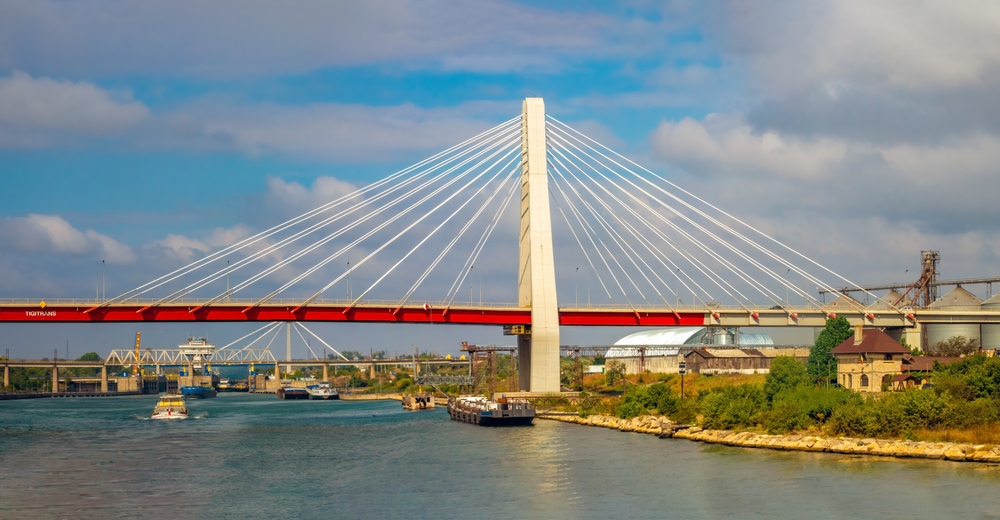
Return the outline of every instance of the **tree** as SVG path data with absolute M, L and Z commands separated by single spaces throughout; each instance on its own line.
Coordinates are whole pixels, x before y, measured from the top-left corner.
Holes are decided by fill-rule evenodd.
M 810 353 L 807 364 L 808 374 L 816 379 L 830 379 L 835 378 L 837 369 L 837 362 L 835 357 L 829 352 L 834 348 L 853 335 L 853 330 L 849 322 L 843 316 L 832 319 L 827 319 L 825 329 L 820 332 Z
M 768 400 L 773 400 L 774 396 L 782 391 L 792 389 L 802 385 L 808 385 L 812 380 L 805 367 L 793 357 L 789 356 L 777 356 L 772 361 L 769 372 L 766 377 L 764 387 L 764 391 L 767 396 Z
M 95 352 L 88 352 L 79 357 L 79 361 L 101 361 L 101 356 Z
M 606 364 L 605 372 L 604 372 L 606 384 L 608 386 L 613 386 L 619 380 L 624 379 L 625 373 L 625 366 L 623 362 L 617 361 L 611 361 Z
M 931 352 L 939 356 L 956 357 L 971 354 L 979 350 L 979 340 L 974 338 L 967 338 L 964 336 L 954 336 L 943 341 L 937 343 L 932 347 Z

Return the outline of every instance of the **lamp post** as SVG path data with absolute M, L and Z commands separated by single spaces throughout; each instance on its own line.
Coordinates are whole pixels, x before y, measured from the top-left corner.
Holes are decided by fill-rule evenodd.
M 350 275 L 351 271 L 350 265 L 350 261 L 347 261 L 347 268 L 348 270 L 346 282 L 346 288 L 347 298 L 349 302 L 351 299 Z
M 102 296 L 101 300 L 103 301 L 106 300 L 106 287 L 105 264 L 105 260 L 102 259 Z
M 575 298 L 575 305 L 578 307 L 579 302 L 578 293 L 577 275 L 579 268 L 580 267 L 576 267 L 574 272 L 574 276 Z

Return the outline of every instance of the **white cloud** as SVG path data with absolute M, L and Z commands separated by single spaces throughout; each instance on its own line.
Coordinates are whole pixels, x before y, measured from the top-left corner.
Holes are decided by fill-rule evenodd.
M 35 0 L 0 3 L 0 65 L 51 74 L 160 74 L 222 76 L 296 73 L 328 67 L 393 62 L 405 67 L 442 67 L 478 70 L 518 70 L 535 65 L 553 65 L 553 54 L 607 54 L 614 45 L 602 45 L 602 32 L 614 30 L 605 16 L 554 11 L 503 1 L 460 2 L 397 0 L 377 2 L 329 2 L 317 0 L 298 1 L 294 7 L 260 0 L 241 1 L 239 8 L 190 0 L 142 2 L 101 0 L 73 3 Z M 633 25 L 631 33 L 620 34 L 626 39 L 637 30 Z
M 775 132 L 754 133 L 751 127 L 736 117 L 712 114 L 700 122 L 687 117 L 676 123 L 663 121 L 651 136 L 654 154 L 675 164 L 683 165 L 702 175 L 713 176 L 744 175 L 776 175 L 790 179 L 819 178 L 831 165 L 843 162 L 848 148 L 844 143 L 828 139 L 811 141 L 780 135 Z
M 109 91 L 85 82 L 56 81 L 48 78 L 34 78 L 22 72 L 15 72 L 7 77 L 0 77 L 0 147 L 35 147 L 55 144 L 76 136 L 95 137 L 118 133 L 133 127 L 149 116 L 149 110 L 142 104 L 130 99 L 128 95 Z
M 176 234 L 168 234 L 165 238 L 155 241 L 155 245 L 160 247 L 170 258 L 185 262 L 191 262 L 211 250 L 210 246 L 199 240 Z
M 9 251 L 34 252 L 73 255 L 95 255 L 111 264 L 126 264 L 134 262 L 137 257 L 131 248 L 107 236 L 92 230 L 82 232 L 58 215 L 29 214 L 25 217 L 6 217 L 0 220 L 0 242 L 4 243 Z

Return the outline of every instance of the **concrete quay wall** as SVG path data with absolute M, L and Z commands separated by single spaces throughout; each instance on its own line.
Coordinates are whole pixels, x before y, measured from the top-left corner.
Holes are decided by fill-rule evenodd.
M 585 425 L 617 429 L 621 431 L 641 433 L 737 447 L 863 455 L 934 459 L 965 462 L 1000 463 L 1000 445 L 912 441 L 839 437 L 835 438 L 800 435 L 771 435 L 759 433 L 718 430 L 708 430 L 696 427 L 684 428 L 674 424 L 664 417 L 647 415 L 625 420 L 609 416 L 594 415 L 583 418 L 576 415 L 550 415 L 540 412 L 538 418 Z

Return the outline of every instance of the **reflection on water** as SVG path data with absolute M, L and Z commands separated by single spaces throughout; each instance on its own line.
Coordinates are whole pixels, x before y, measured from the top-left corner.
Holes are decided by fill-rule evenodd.
M 281 401 L 271 396 L 222 394 L 218 398 L 189 402 L 190 412 L 201 420 L 146 421 L 156 396 L 106 399 L 44 399 L 0 403 L 0 517 L 170 517 L 425 518 L 804 518 L 993 517 L 999 509 L 1000 466 L 731 448 L 540 420 L 532 427 L 490 429 L 449 421 L 444 409 L 405 413 L 396 402 Z

